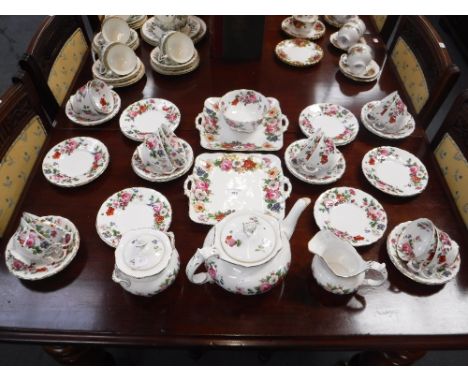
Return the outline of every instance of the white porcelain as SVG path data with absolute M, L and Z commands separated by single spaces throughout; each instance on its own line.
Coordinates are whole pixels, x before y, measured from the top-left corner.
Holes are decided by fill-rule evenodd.
M 362 36 L 361 30 L 359 26 L 351 22 L 346 22 L 340 29 L 337 34 L 336 38 L 338 45 L 342 48 L 346 49 L 351 47 L 352 45 L 357 44 Z
M 184 184 L 184 193 L 189 199 L 189 216 L 193 221 L 203 224 L 215 224 L 226 216 L 236 211 L 247 210 L 257 210 L 263 213 L 270 214 L 280 219 L 284 218 L 285 202 L 291 192 L 291 186 L 289 180 L 283 174 L 280 158 L 274 155 L 268 154 L 226 153 L 204 153 L 196 157 L 192 176 L 188 176 Z
M 196 43 L 202 39 L 205 35 L 207 31 L 207 27 L 205 22 L 200 18 L 196 16 L 188 16 L 188 20 L 186 25 L 179 30 L 181 32 L 187 35 Z M 149 44 L 155 46 L 159 46 L 161 38 L 166 31 L 159 27 L 155 22 L 153 16 L 144 23 L 141 29 L 141 35 L 143 39 Z
M 367 67 L 371 62 L 373 58 L 373 53 L 371 48 L 368 44 L 358 43 L 353 45 L 348 49 L 348 53 L 344 60 L 349 70 L 353 75 L 357 76 L 361 75 L 366 72 Z
M 98 79 L 94 79 L 89 81 L 78 89 L 69 99 L 71 109 L 72 109 L 75 115 L 94 120 L 101 119 L 105 115 L 112 113 L 114 106 L 114 100 L 111 86 L 109 86 L 104 82 Z
M 115 267 L 112 277 L 113 281 L 120 284 L 124 289 L 132 294 L 149 297 L 159 293 L 168 288 L 174 281 L 178 273 L 180 266 L 179 255 L 175 247 L 175 240 L 173 232 L 164 232 L 149 228 L 144 228 L 129 231 L 123 235 L 115 252 Z
M 159 59 L 163 61 L 167 59 L 172 62 L 178 64 L 182 64 L 186 63 L 193 58 L 195 51 L 194 45 L 192 40 L 185 34 L 177 31 L 173 31 L 167 33 L 162 37 L 160 47 L 160 55 Z
M 84 114 L 86 113 L 76 114 L 71 105 L 71 99 L 68 100 L 65 107 L 65 113 L 68 118 L 74 123 L 84 126 L 94 126 L 102 124 L 110 120 L 117 115 L 120 110 L 121 104 L 121 100 L 119 96 L 115 91 L 111 90 L 111 92 L 113 99 L 113 107 L 112 111 L 108 114 L 98 114 L 100 113 L 92 114 Z
M 318 16 L 316 15 L 293 15 L 292 17 L 296 20 L 300 22 L 308 24 L 312 24 L 316 22 L 318 20 Z
M 95 53 L 99 55 L 105 46 L 109 44 L 104 38 L 102 34 L 102 32 L 99 32 L 94 36 L 92 44 L 92 48 Z M 133 29 L 130 29 L 130 36 L 127 41 L 124 42 L 125 44 L 134 50 L 136 50 L 140 45 L 139 37 L 137 32 Z
M 102 61 L 106 67 L 111 71 L 120 76 L 124 76 L 134 72 L 137 66 L 137 57 L 134 51 L 129 47 L 123 43 L 112 43 L 104 48 L 102 55 Z
M 5 252 L 5 258 L 7 269 L 16 277 L 22 279 L 31 281 L 44 279 L 52 276 L 63 270 L 73 259 L 77 254 L 80 244 L 80 238 L 79 233 L 75 225 L 69 220 L 63 217 L 57 216 L 42 216 L 40 220 L 50 222 L 51 226 L 55 227 L 59 227 L 65 232 L 70 233 L 69 245 L 64 248 L 64 252 L 60 259 L 49 264 L 42 262 L 30 262 L 26 260 L 18 253 L 16 241 L 16 234 L 11 237 L 7 244 Z
M 366 31 L 366 26 L 364 22 L 361 18 L 357 17 L 355 17 L 350 19 L 345 23 L 348 24 L 350 23 L 355 25 L 358 29 L 361 36 L 363 36 Z
M 337 22 L 343 24 L 351 20 L 356 18 L 358 16 L 352 15 L 332 15 L 333 19 Z
M 101 60 L 96 60 L 93 65 L 92 68 L 93 77 L 101 80 L 115 88 L 129 86 L 134 84 L 144 77 L 145 73 L 145 66 L 137 56 L 137 63 L 135 68 L 132 72 L 127 75 L 119 75 L 107 69 L 104 65 Z
M 417 268 L 419 269 L 422 264 L 428 260 L 432 252 L 436 250 L 438 242 L 438 238 L 435 225 L 431 220 L 424 218 L 420 218 L 408 224 L 399 237 L 397 243 L 397 248 L 398 256 L 403 260 L 411 263 L 410 267 L 414 270 Z
M 395 147 L 387 146 L 382 146 L 373 149 L 366 153 L 362 161 L 361 167 L 364 174 L 368 181 L 374 186 L 385 193 L 396 196 L 404 197 L 413 196 L 423 192 L 427 186 L 429 177 L 427 170 L 422 162 L 414 155 L 404 150 Z
M 428 258 L 428 263 L 423 265 L 422 270 L 425 275 L 430 277 L 433 274 L 441 271 L 441 269 L 449 269 L 456 261 L 459 254 L 459 245 L 453 240 L 450 237 L 447 233 L 441 230 L 436 227 L 436 232 L 438 241 L 436 251 L 432 259 Z
M 320 231 L 308 242 L 308 250 L 315 255 L 312 262 L 312 273 L 317 282 L 326 290 L 335 294 L 350 294 L 365 286 L 373 287 L 377 287 L 381 285 L 387 280 L 388 276 L 385 264 L 372 261 L 364 261 L 352 245 L 345 241 L 338 238 L 330 231 Z
M 340 146 L 350 143 L 356 138 L 359 130 L 359 123 L 357 119 L 351 111 L 339 105 L 328 103 L 319 103 L 308 106 L 301 111 L 299 118 L 299 125 L 303 133 L 308 137 L 315 134 L 319 129 L 322 130 L 326 137 L 332 138 L 335 145 Z
M 198 66 L 200 60 L 199 55 L 195 48 L 193 52 L 193 55 L 187 62 L 180 64 L 174 62 L 169 60 L 160 53 L 160 47 L 155 47 L 150 54 L 151 64 L 154 69 L 159 72 L 162 71 L 165 73 L 168 72 L 176 74 L 184 73 L 188 70 L 192 71 L 192 70 Z
M 404 275 L 410 279 L 421 284 L 430 285 L 442 285 L 455 278 L 459 271 L 460 267 L 461 259 L 459 251 L 455 258 L 454 262 L 449 266 L 434 267 L 431 273 L 423 272 L 415 272 L 407 266 L 407 262 L 401 259 L 398 255 L 397 246 L 397 242 L 404 229 L 412 222 L 410 221 L 401 223 L 394 227 L 388 236 L 386 244 L 388 256 L 397 269 Z
M 154 15 L 153 21 L 155 25 L 162 29 L 166 31 L 175 30 L 179 30 L 187 24 L 189 16 L 175 15 Z
M 361 120 L 366 129 L 374 134 L 383 138 L 395 140 L 402 139 L 407 137 L 413 133 L 415 129 L 415 122 L 414 118 L 410 115 L 405 124 L 400 130 L 396 131 L 387 131 L 383 129 L 379 129 L 375 127 L 374 122 L 371 122 L 368 118 L 369 113 L 371 113 L 372 109 L 379 105 L 380 101 L 372 101 L 365 104 L 361 110 Z
M 166 197 L 157 191 L 148 188 L 140 187 L 132 187 L 120 191 L 112 195 L 102 204 L 98 212 L 96 220 L 96 227 L 99 237 L 107 244 L 114 248 L 118 245 L 122 235 L 131 230 L 141 228 L 152 228 L 163 231 L 167 231 L 170 225 L 172 218 L 172 209 L 170 204 Z
M 120 116 L 119 123 L 121 131 L 126 137 L 135 141 L 142 142 L 148 134 L 155 134 L 162 125 L 166 125 L 170 130 L 174 131 L 179 125 L 181 116 L 180 112 L 176 105 L 167 100 L 158 98 L 146 98 L 133 103 L 126 108 Z
M 314 40 L 318 39 L 323 36 L 326 30 L 325 26 L 319 19 L 312 23 L 305 23 L 298 20 L 293 17 L 288 17 L 282 21 L 281 27 L 284 32 L 288 35 L 295 38 L 301 38 Z
M 126 44 L 130 37 L 131 30 L 127 23 L 124 19 L 117 17 L 109 17 L 104 20 L 101 27 L 102 37 L 109 43 L 118 42 Z
M 345 23 L 350 21 L 356 18 L 358 18 L 359 17 L 355 15 L 353 16 L 338 16 L 327 15 L 323 16 L 324 20 L 330 25 L 336 28 L 341 28 Z M 335 18 L 338 17 L 338 19 Z
M 347 63 L 347 55 L 343 54 L 340 58 L 339 64 L 339 68 L 343 75 L 355 81 L 360 82 L 372 82 L 376 80 L 379 76 L 380 72 L 380 67 L 375 60 L 371 60 L 370 62 L 366 67 L 363 73 L 359 75 L 354 74 L 351 70 Z
M 271 216 L 254 211 L 244 211 L 235 213 L 225 218 L 210 230 L 202 248 L 198 249 L 187 265 L 186 272 L 188 279 L 195 284 L 216 283 L 229 292 L 246 295 L 253 295 L 267 292 L 280 282 L 286 275 L 289 269 L 291 258 L 291 253 L 289 241 L 295 229 L 296 224 L 303 211 L 310 203 L 310 198 L 301 198 L 295 204 L 285 219 L 281 221 Z M 199 267 L 204 264 L 207 272 L 195 273 Z
M 58 186 L 65 187 L 76 187 L 87 184 L 99 177 L 107 169 L 110 159 L 108 149 L 102 142 L 94 138 L 81 136 L 67 139 L 59 143 L 49 150 L 44 159 L 42 165 L 42 171 L 46 179 L 50 182 Z
M 262 122 L 269 108 L 269 103 L 266 97 L 253 90 L 241 89 L 231 91 L 222 96 L 219 102 L 219 110 L 228 125 L 235 131 L 243 133 L 252 133 Z
M 280 60 L 291 66 L 303 67 L 313 65 L 319 62 L 323 58 L 324 54 L 322 48 L 318 45 L 308 40 L 296 38 L 294 39 L 290 39 L 284 40 L 277 44 L 275 48 L 275 54 Z
M 350 187 L 336 187 L 323 192 L 317 199 L 314 206 L 314 216 L 316 223 L 320 229 L 332 231 L 336 236 L 349 242 L 354 246 L 362 246 L 374 243 L 382 237 L 387 227 L 387 215 L 381 204 L 372 196 L 358 189 Z
M 278 100 L 268 96 L 269 108 L 260 126 L 253 132 L 249 134 L 241 134 L 229 127 L 220 112 L 219 105 L 220 97 L 210 97 L 205 100 L 204 105 L 203 112 L 199 114 L 195 120 L 195 126 L 200 132 L 200 143 L 203 148 L 210 150 L 239 151 L 276 151 L 281 149 L 283 145 L 283 134 L 287 129 L 289 125 L 289 120 L 282 112 Z
M 346 162 L 342 153 L 336 150 L 336 160 L 333 166 L 329 167 L 326 172 L 314 174 L 306 173 L 297 166 L 296 158 L 303 151 L 303 147 L 307 144 L 308 139 L 303 139 L 301 140 L 295 141 L 290 144 L 285 151 L 285 155 L 284 157 L 286 166 L 291 173 L 297 178 L 307 183 L 321 185 L 333 183 L 342 177 L 346 168 Z
M 394 91 L 376 104 L 372 109 L 370 109 L 366 117 L 368 121 L 372 124 L 374 128 L 385 133 L 397 133 L 404 129 L 408 122 L 412 117 L 403 101 L 399 95 L 398 91 Z

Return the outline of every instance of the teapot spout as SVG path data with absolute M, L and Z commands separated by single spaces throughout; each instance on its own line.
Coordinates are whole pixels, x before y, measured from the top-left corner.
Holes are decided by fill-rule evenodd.
M 305 208 L 311 203 L 311 199 L 306 197 L 298 199 L 292 208 L 289 213 L 285 218 L 282 223 L 282 230 L 286 235 L 288 239 L 290 239 L 295 229 L 298 220 Z

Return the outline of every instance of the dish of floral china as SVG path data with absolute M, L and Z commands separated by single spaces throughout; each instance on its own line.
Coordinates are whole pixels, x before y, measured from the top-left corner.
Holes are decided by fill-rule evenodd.
M 103 114 L 98 116 L 94 115 L 87 115 L 83 113 L 78 115 L 73 111 L 70 100 L 67 101 L 65 108 L 65 113 L 68 118 L 74 123 L 84 126 L 94 126 L 102 124 L 110 120 L 116 116 L 120 110 L 121 104 L 121 100 L 119 96 L 116 92 L 112 90 L 111 92 L 113 97 L 114 103 L 112 111 L 108 114 Z
M 80 244 L 80 238 L 79 233 L 75 225 L 69 220 L 63 217 L 49 215 L 51 216 L 43 216 L 44 219 L 62 228 L 71 235 L 70 245 L 65 252 L 64 256 L 58 261 L 47 264 L 37 264 L 33 262 L 27 263 L 21 259 L 16 250 L 15 236 L 16 234 L 11 237 L 6 247 L 5 255 L 6 265 L 10 273 L 11 273 L 18 278 L 31 281 L 44 279 L 53 276 L 67 267 L 77 254 Z
M 405 229 L 412 221 L 406 221 L 395 226 L 388 236 L 386 244 L 388 256 L 396 268 L 404 275 L 410 279 L 421 284 L 430 285 L 441 285 L 446 283 L 455 278 L 459 271 L 461 260 L 460 254 L 458 254 L 453 264 L 448 267 L 436 267 L 434 272 L 429 277 L 423 273 L 417 273 L 408 267 L 406 262 L 398 256 L 397 244 L 400 236 Z
M 293 163 L 294 159 L 301 150 L 307 139 L 303 139 L 291 143 L 287 148 L 285 152 L 285 164 L 289 171 L 297 178 L 307 183 L 323 185 L 332 183 L 340 179 L 343 175 L 346 169 L 346 164 L 344 156 L 341 152 L 337 151 L 338 158 L 332 169 L 321 175 L 312 175 L 303 173 Z
M 308 40 L 299 38 L 280 41 L 275 48 L 275 52 L 278 58 L 289 65 L 301 67 L 313 65 L 317 63 L 322 59 L 324 54 L 322 48 L 318 45 Z
M 232 293 L 247 295 L 254 295 L 264 293 L 270 290 L 284 279 L 289 269 L 291 260 L 291 250 L 289 241 L 295 229 L 299 217 L 312 200 L 308 198 L 300 198 L 295 204 L 285 219 L 278 219 L 270 215 L 253 210 L 240 211 L 232 214 L 216 224 L 208 233 L 202 248 L 198 249 L 187 265 L 186 274 L 189 280 L 195 284 L 214 283 Z M 195 273 L 201 265 L 205 266 L 206 272 Z
M 412 196 L 420 193 L 426 188 L 428 181 L 428 173 L 423 163 L 416 157 L 412 154 L 404 150 L 395 147 L 383 146 L 370 150 L 364 157 L 362 161 L 362 170 L 368 181 L 374 186 L 380 190 L 391 195 L 398 196 Z
M 75 137 L 63 141 L 54 146 L 46 155 L 42 164 L 42 170 L 44 175 L 49 182 L 62 187 L 77 187 L 89 183 L 101 175 L 105 170 L 110 162 L 109 153 L 106 146 L 99 140 L 89 137 Z
M 184 166 L 178 169 L 174 172 L 168 175 L 156 173 L 146 166 L 145 166 L 140 157 L 137 148 L 132 156 L 131 165 L 132 163 L 132 168 L 138 176 L 149 181 L 154 182 L 165 182 L 173 180 L 178 178 L 182 176 L 187 173 L 190 169 L 193 163 L 194 158 L 193 151 L 189 143 L 179 138 L 184 148 L 186 156 L 186 162 Z
M 375 60 L 371 60 L 370 64 L 366 67 L 366 71 L 362 74 L 358 76 L 352 73 L 349 69 L 345 62 L 346 54 L 343 54 L 340 58 L 339 64 L 339 68 L 343 75 L 353 80 L 360 82 L 371 82 L 375 81 L 378 77 L 380 73 L 380 67 Z
M 336 146 L 341 146 L 349 143 L 355 139 L 359 130 L 359 122 L 352 112 L 345 108 L 339 105 L 328 103 L 318 103 L 306 107 L 301 113 L 299 117 L 299 125 L 303 133 L 309 137 L 319 129 L 323 131 L 325 135 L 333 139 Z
M 288 178 L 283 175 L 280 159 L 276 155 L 266 154 L 203 153 L 196 158 L 192 176 L 188 176 L 184 184 L 184 193 L 189 199 L 189 216 L 193 221 L 203 224 L 215 224 L 226 216 L 236 211 L 251 209 L 260 211 L 280 218 L 284 217 L 285 203 L 291 192 L 291 185 Z
M 145 228 L 152 228 L 167 232 L 172 219 L 172 209 L 170 204 L 166 197 L 157 191 L 148 188 L 140 187 L 132 187 L 120 191 L 114 194 L 103 203 L 98 212 L 96 220 L 96 225 L 97 233 L 104 242 L 112 247 L 117 246 L 123 234 L 132 229 Z
M 276 151 L 281 149 L 283 145 L 283 134 L 287 129 L 289 125 L 289 119 L 281 112 L 279 101 L 271 97 L 267 97 L 269 104 L 269 109 L 261 124 L 253 133 L 247 134 L 239 134 L 228 126 L 224 119 L 220 114 L 219 107 L 219 97 L 211 97 L 205 100 L 203 112 L 198 115 L 195 120 L 195 126 L 200 132 L 200 145 L 204 148 L 210 150 L 241 151 Z
M 180 122 L 181 115 L 179 109 L 170 101 L 158 98 L 146 98 L 129 105 L 122 113 L 119 122 L 121 131 L 126 137 L 139 142 L 143 141 L 146 135 L 154 133 L 158 127 L 165 124 L 175 131 Z
M 135 84 L 143 78 L 145 74 L 145 66 L 137 56 L 137 63 L 135 68 L 130 74 L 126 75 L 118 75 L 108 70 L 103 67 L 103 63 L 99 59 L 94 62 L 92 68 L 93 77 L 99 79 L 116 88 L 129 86 Z
M 336 187 L 328 190 L 321 194 L 314 204 L 314 217 L 316 222 L 320 229 L 327 229 L 333 232 L 337 237 L 345 240 L 354 246 L 362 246 L 374 243 L 383 236 L 387 226 L 387 215 L 381 204 L 374 198 L 370 195 L 358 189 L 350 187 Z
M 319 20 L 315 21 L 310 28 L 302 23 L 296 20 L 292 17 L 288 17 L 282 21 L 281 27 L 284 32 L 288 35 L 295 38 L 303 38 L 315 40 L 323 36 L 326 30 L 325 25 Z
M 367 115 L 380 101 L 372 101 L 365 104 L 361 110 L 361 120 L 364 126 L 368 130 L 374 134 L 383 138 L 392 139 L 402 139 L 407 137 L 413 133 L 415 129 L 415 120 L 411 115 L 405 126 L 401 130 L 397 131 L 385 131 L 376 129 L 370 121 L 368 120 Z

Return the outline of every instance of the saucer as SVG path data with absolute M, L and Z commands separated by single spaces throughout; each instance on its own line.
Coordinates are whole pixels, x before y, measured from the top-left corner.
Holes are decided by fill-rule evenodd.
M 292 163 L 292 159 L 300 150 L 302 146 L 308 139 L 303 139 L 294 142 L 289 145 L 286 150 L 284 158 L 286 166 L 291 173 L 297 178 L 307 183 L 320 185 L 329 184 L 334 182 L 338 180 L 342 177 L 344 173 L 346 168 L 346 164 L 345 159 L 342 153 L 338 150 L 337 154 L 339 157 L 334 167 L 329 171 L 325 174 L 321 176 L 314 176 L 306 174 L 301 173 Z
M 181 116 L 180 112 L 177 106 L 171 102 L 167 100 L 159 98 L 146 98 L 133 103 L 126 108 L 122 113 L 119 120 L 120 129 L 126 137 L 135 141 L 141 142 L 145 139 L 146 135 L 154 133 L 162 124 L 166 124 L 173 131 L 177 128 L 180 122 Z
M 67 101 L 65 108 L 65 112 L 68 118 L 74 123 L 84 126 L 94 126 L 102 124 L 110 120 L 117 115 L 120 109 L 121 105 L 121 100 L 119 96 L 115 91 L 111 90 L 113 96 L 114 102 L 114 107 L 111 113 L 93 116 L 92 118 L 87 118 L 83 115 L 76 115 L 71 106 L 70 100 Z M 98 119 L 95 118 L 98 117 Z
M 429 176 L 424 164 L 416 157 L 412 154 L 404 150 L 395 147 L 387 146 L 381 146 L 373 149 L 366 153 L 362 160 L 362 171 L 369 182 L 378 189 L 390 195 L 404 197 L 413 196 L 423 192 L 427 185 Z
M 368 65 L 364 74 L 356 75 L 351 72 L 348 67 L 344 62 L 345 58 L 348 54 L 343 54 L 340 58 L 339 64 L 339 68 L 342 73 L 347 77 L 353 80 L 360 82 L 371 82 L 375 81 L 378 77 L 380 73 L 380 68 L 378 64 L 373 60 Z
M 181 142 L 184 147 L 187 157 L 187 161 L 185 166 L 176 170 L 174 173 L 167 175 L 156 174 L 149 169 L 145 166 L 144 166 L 138 153 L 138 149 L 133 153 L 131 162 L 132 168 L 137 175 L 146 180 L 153 182 L 167 182 L 178 178 L 182 176 L 187 173 L 190 169 L 193 163 L 194 157 L 193 151 L 189 143 L 182 139 L 178 138 Z
M 348 51 L 348 48 L 344 48 L 340 46 L 339 45 L 337 40 L 336 39 L 338 35 L 338 31 L 333 33 L 330 36 L 330 43 L 336 48 L 340 50 L 342 50 L 346 52 Z M 364 37 L 361 37 L 358 41 L 357 43 L 366 43 L 366 41 Z
M 372 124 L 367 118 L 367 115 L 371 109 L 377 105 L 381 101 L 372 101 L 365 104 L 361 110 L 361 120 L 366 129 L 378 136 L 384 138 L 391 139 L 395 140 L 405 138 L 412 134 L 415 129 L 415 120 L 411 115 L 406 124 L 400 131 L 396 132 L 386 132 L 376 129 Z
M 125 87 L 133 84 L 137 82 L 144 77 L 145 73 L 145 66 L 137 56 L 137 64 L 133 72 L 129 74 L 124 76 L 120 76 L 114 73 L 108 71 L 103 74 L 99 73 L 98 68 L 100 68 L 102 64 L 99 59 L 94 62 L 92 69 L 93 77 L 101 80 L 105 82 L 106 84 L 111 85 L 115 88 L 120 87 Z
M 102 35 L 102 32 L 98 32 L 94 37 L 92 43 L 92 48 L 95 53 L 98 53 L 102 47 L 103 46 L 107 44 Z M 128 40 L 125 44 L 134 50 L 135 50 L 140 46 L 138 34 L 134 29 L 131 29 L 130 34 L 130 36 Z
M 63 258 L 51 264 L 43 265 L 38 265 L 34 263 L 28 264 L 20 260 L 14 248 L 14 244 L 15 236 L 13 235 L 8 242 L 5 253 L 6 266 L 11 274 L 12 273 L 17 278 L 31 281 L 44 279 L 53 276 L 67 267 L 77 254 L 80 244 L 80 238 L 79 233 L 75 225 L 69 220 L 63 217 L 57 216 L 46 216 L 45 219 L 64 228 L 72 234 L 72 241 L 73 245 L 69 248 Z
M 324 52 L 320 46 L 308 40 L 299 38 L 289 39 L 281 41 L 275 48 L 275 53 L 280 60 L 292 66 L 301 67 L 311 66 L 319 62 L 323 58 Z
M 430 277 L 426 277 L 420 274 L 415 273 L 408 267 L 404 261 L 400 259 L 397 253 L 397 244 L 399 236 L 411 221 L 407 221 L 399 224 L 391 231 L 387 238 L 386 244 L 388 256 L 396 268 L 404 275 L 410 279 L 421 284 L 430 285 L 441 285 L 446 283 L 455 278 L 459 271 L 461 260 L 460 254 L 459 253 L 454 263 L 447 269 L 440 270 L 433 273 Z
M 150 62 L 152 69 L 161 74 L 168 75 L 180 75 L 188 73 L 194 70 L 199 66 L 200 60 L 198 53 L 196 50 L 192 58 L 188 62 L 181 64 L 174 64 L 162 63 L 158 61 L 159 53 L 159 47 L 155 47 L 150 54 Z
M 326 136 L 332 138 L 336 146 L 340 146 L 345 145 L 353 141 L 357 136 L 359 129 L 359 123 L 357 119 L 351 111 L 339 105 L 328 103 L 320 103 L 311 105 L 303 109 L 299 117 L 299 126 L 303 133 L 308 137 L 315 134 L 320 128 Z
M 196 16 L 189 16 L 186 26 L 179 31 L 184 33 L 190 37 L 195 44 L 205 36 L 207 29 L 206 23 L 200 18 Z M 144 24 L 141 29 L 141 38 L 149 44 L 155 46 L 159 46 L 160 39 L 165 32 L 156 25 L 154 21 L 154 17 L 150 17 Z
M 54 146 L 46 155 L 42 164 L 42 170 L 45 177 L 48 181 L 58 186 L 65 187 L 75 187 L 87 184 L 100 176 L 107 168 L 110 160 L 107 148 L 102 142 L 94 138 L 88 137 L 74 137 L 63 141 Z
M 332 15 L 324 15 L 323 17 L 325 22 L 331 26 L 335 27 L 336 28 L 341 28 L 346 22 L 345 23 L 341 23 L 336 20 L 335 19 Z M 355 18 L 359 17 L 357 16 L 353 17 Z M 350 20 L 346 21 L 349 22 Z
M 288 35 L 295 38 L 302 38 L 314 40 L 321 38 L 324 34 L 326 30 L 325 25 L 319 20 L 315 21 L 313 27 L 309 30 L 302 31 L 297 29 L 294 25 L 294 21 L 293 17 L 288 17 L 282 21 L 281 27 L 284 32 Z
M 130 28 L 135 29 L 139 29 L 144 23 L 147 19 L 147 15 L 129 15 L 126 19 L 121 16 L 116 15 L 118 17 L 122 18 L 126 21 Z M 106 15 L 105 18 L 111 17 L 115 16 L 111 15 Z

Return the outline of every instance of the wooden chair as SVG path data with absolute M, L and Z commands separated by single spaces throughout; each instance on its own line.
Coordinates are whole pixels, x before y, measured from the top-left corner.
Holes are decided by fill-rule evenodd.
M 389 62 L 404 90 L 402 96 L 405 100 L 409 109 L 425 130 L 449 93 L 460 73 L 459 69 L 452 61 L 447 50 L 440 37 L 427 18 L 423 16 L 402 16 L 398 25 L 389 53 Z
M 31 81 L 25 73 L 20 73 L 17 77 L 21 79 L 21 83 L 14 84 L 1 96 L 0 111 L 0 239 L 1 239 L 10 220 L 24 188 L 40 154 L 47 137 L 47 133 L 51 126 L 48 122 L 39 103 L 39 98 Z
M 370 15 L 369 18 L 371 21 L 372 26 L 376 32 L 380 35 L 384 43 L 388 45 L 391 36 L 395 28 L 400 16 L 396 15 Z
M 45 19 L 29 46 L 26 53 L 20 61 L 21 68 L 28 72 L 34 82 L 43 102 L 42 102 L 49 120 L 53 122 L 59 109 L 66 101 L 81 67 L 86 61 L 90 46 L 90 42 L 82 16 L 50 16 Z
M 431 143 L 437 161 L 440 167 L 447 184 L 449 190 L 455 204 L 465 225 L 468 229 L 468 131 L 468 89 L 459 95 L 453 104 L 444 122 Z

